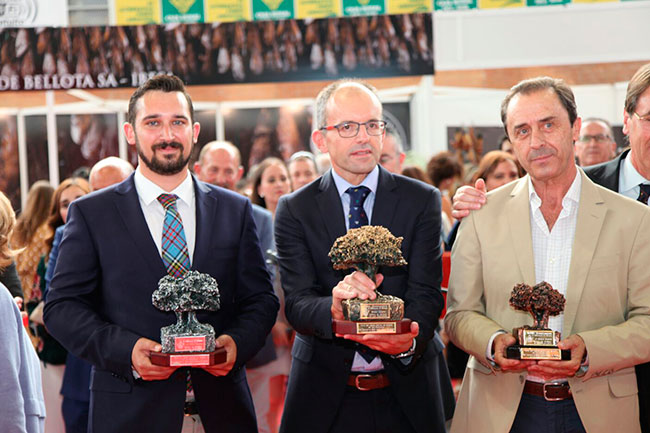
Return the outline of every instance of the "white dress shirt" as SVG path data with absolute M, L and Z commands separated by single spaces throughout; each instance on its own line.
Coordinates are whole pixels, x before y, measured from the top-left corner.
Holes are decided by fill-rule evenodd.
M 636 169 L 633 165 L 629 153 L 628 153 L 627 157 L 623 159 L 622 165 L 619 173 L 619 193 L 627 197 L 637 200 L 640 192 L 639 184 L 643 183 L 650 184 L 650 179 L 645 179 Z
M 190 263 L 192 263 L 196 236 L 196 214 L 195 193 L 192 179 L 188 170 L 185 180 L 177 187 L 172 191 L 165 191 L 143 175 L 138 167 L 135 172 L 134 177 L 135 187 L 139 198 L 139 202 L 148 227 L 159 253 L 162 257 L 161 245 L 164 219 L 166 211 L 157 199 L 158 196 L 164 193 L 173 194 L 178 195 L 177 206 L 182 222 L 187 244 Z

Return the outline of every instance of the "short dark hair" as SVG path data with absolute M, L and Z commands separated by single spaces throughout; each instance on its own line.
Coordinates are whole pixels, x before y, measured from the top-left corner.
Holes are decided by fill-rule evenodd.
M 463 167 L 455 157 L 449 152 L 440 152 L 432 157 L 429 161 L 426 168 L 427 173 L 433 185 L 437 187 L 441 184 L 444 179 L 458 177 L 462 178 L 463 174 Z
M 577 109 L 574 95 L 571 89 L 563 80 L 549 77 L 538 77 L 521 81 L 510 89 L 510 91 L 501 104 L 501 118 L 506 135 L 509 139 L 507 128 L 507 110 L 510 102 L 513 97 L 518 94 L 525 95 L 548 89 L 552 89 L 557 95 L 568 114 L 571 125 L 574 125 L 577 115 Z
M 168 93 L 175 92 L 181 92 L 187 100 L 190 112 L 190 119 L 193 124 L 194 122 L 194 110 L 191 98 L 187 92 L 183 81 L 175 75 L 159 74 L 148 80 L 143 84 L 133 93 L 129 101 L 127 116 L 127 122 L 134 126 L 137 113 L 136 106 L 137 102 L 146 92 L 153 91 L 160 91 Z
M 640 95 L 650 86 L 650 63 L 644 65 L 636 71 L 632 78 L 629 81 L 626 94 L 624 107 L 626 112 L 631 115 L 635 112 Z

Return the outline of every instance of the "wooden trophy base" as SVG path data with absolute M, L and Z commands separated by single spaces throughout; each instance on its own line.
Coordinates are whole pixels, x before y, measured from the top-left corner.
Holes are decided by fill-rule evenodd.
M 152 364 L 162 366 L 170 366 L 174 367 L 183 366 L 197 367 L 210 366 L 223 363 L 227 358 L 227 354 L 225 348 L 219 348 L 212 352 L 197 352 L 175 353 L 170 353 L 154 352 L 150 353 L 150 357 Z
M 527 360 L 561 360 L 563 361 L 572 359 L 570 350 L 562 350 L 557 347 L 551 346 L 531 346 L 513 345 L 506 348 L 506 358 L 510 359 Z
M 337 320 L 333 320 L 332 325 L 333 332 L 339 334 L 404 334 L 410 332 L 411 319 L 404 319 L 397 321 L 359 321 Z

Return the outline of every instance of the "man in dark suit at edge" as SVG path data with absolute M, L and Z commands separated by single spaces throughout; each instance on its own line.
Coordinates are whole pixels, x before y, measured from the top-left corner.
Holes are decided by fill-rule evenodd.
M 181 80 L 174 76 L 160 75 L 147 81 L 131 97 L 125 131 L 128 143 L 136 146 L 140 160 L 136 173 L 120 184 L 86 196 L 71 207 L 45 312 L 45 321 L 50 332 L 73 353 L 93 364 L 89 428 L 91 432 L 133 432 L 150 431 L 176 433 L 196 425 L 186 426 L 188 420 L 200 424 L 208 432 L 256 432 L 255 414 L 242 367 L 261 347 L 275 320 L 278 305 L 261 253 L 249 201 L 240 195 L 196 181 L 188 171 L 189 159 L 201 126 L 194 122 L 192 102 Z M 217 312 L 198 312 L 197 320 L 213 325 L 217 338 L 217 346 L 227 350 L 227 362 L 211 367 L 197 368 L 162 367 L 151 364 L 150 353 L 160 351 L 160 328 L 176 321 L 173 313 L 160 311 L 152 305 L 151 296 L 160 278 L 172 272 L 173 263 L 163 242 L 170 212 L 180 221 L 179 249 L 183 254 L 177 257 L 184 271 L 190 269 L 209 274 L 218 281 L 222 307 Z M 186 404 L 188 376 L 193 390 L 193 404 Z
M 419 182 L 391 173 L 378 166 L 385 130 L 381 104 L 372 87 L 362 82 L 345 80 L 333 83 L 320 92 L 316 102 L 317 128 L 311 136 L 321 152 L 329 153 L 333 168 L 313 183 L 281 199 L 277 210 L 275 233 L 288 320 L 298 333 L 293 348 L 293 359 L 281 429 L 285 433 L 313 432 L 400 433 L 444 432 L 445 410 L 442 393 L 452 393 L 442 354 L 442 343 L 434 335 L 443 303 L 441 292 L 440 197 L 438 190 Z M 385 269 L 374 282 L 361 272 L 347 273 L 333 270 L 328 252 L 336 238 L 345 234 L 348 228 L 369 223 L 386 227 L 396 236 L 403 236 L 402 250 L 408 266 Z M 342 319 L 341 300 L 350 298 L 375 299 L 375 288 L 381 285 L 380 292 L 405 299 L 405 317 L 413 320 L 410 332 L 402 335 L 335 335 L 332 331 L 332 319 Z M 361 221 L 355 219 L 352 214 L 361 215 Z

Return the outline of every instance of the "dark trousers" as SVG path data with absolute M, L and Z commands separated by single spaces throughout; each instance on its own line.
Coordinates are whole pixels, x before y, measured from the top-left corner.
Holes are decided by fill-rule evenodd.
M 88 429 L 89 406 L 89 402 L 72 399 L 64 396 L 62 404 L 62 415 L 65 423 L 66 433 L 87 433 Z
M 577 411 L 574 401 L 570 399 L 559 401 L 547 401 L 542 397 L 524 393 L 517 411 L 510 433 L 586 433 Z
M 391 392 L 387 388 L 369 391 L 360 391 L 353 387 L 348 386 L 340 408 L 329 433 L 416 433 Z

